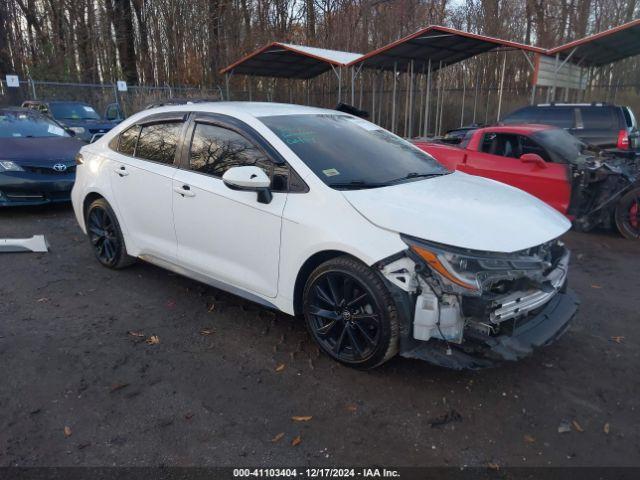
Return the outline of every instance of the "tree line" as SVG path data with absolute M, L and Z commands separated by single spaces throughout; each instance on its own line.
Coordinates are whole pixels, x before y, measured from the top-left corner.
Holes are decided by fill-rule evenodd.
M 98 83 L 124 79 L 129 84 L 210 86 L 220 83 L 219 69 L 264 44 L 274 40 L 353 52 L 367 52 L 431 24 L 445 25 L 473 32 L 545 47 L 552 47 L 633 20 L 638 14 L 638 0 L 254 0 L 0 0 L 0 74 L 14 73 L 40 80 Z M 509 64 L 508 82 L 527 82 L 527 64 L 514 58 Z M 617 72 L 634 81 L 639 81 L 637 60 L 631 59 L 615 67 Z

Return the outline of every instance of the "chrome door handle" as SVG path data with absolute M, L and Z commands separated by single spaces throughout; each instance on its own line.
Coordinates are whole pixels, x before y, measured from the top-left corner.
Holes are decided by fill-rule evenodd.
M 129 175 L 129 173 L 124 166 L 122 166 L 117 169 L 114 169 L 115 172 L 121 177 L 123 177 Z
M 179 187 L 174 187 L 174 191 L 184 197 L 194 197 L 195 193 L 190 190 L 190 186 L 188 185 L 183 185 Z

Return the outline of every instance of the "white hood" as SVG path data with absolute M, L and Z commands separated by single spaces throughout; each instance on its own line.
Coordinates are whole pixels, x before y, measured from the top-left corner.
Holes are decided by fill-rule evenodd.
M 476 250 L 508 253 L 536 246 L 560 236 L 570 228 L 571 224 L 564 216 L 543 202 L 523 191 L 495 181 L 458 172 L 442 176 L 388 187 L 348 191 L 342 192 L 348 201 L 367 219 L 380 227 L 426 240 L 448 245 Z

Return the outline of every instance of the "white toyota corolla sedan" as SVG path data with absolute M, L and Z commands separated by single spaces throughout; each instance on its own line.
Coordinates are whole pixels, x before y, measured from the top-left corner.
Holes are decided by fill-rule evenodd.
M 397 136 L 365 120 L 337 111 L 283 104 L 224 102 L 177 105 L 141 111 L 80 151 L 72 199 L 77 220 L 89 238 L 98 261 L 108 268 L 123 268 L 138 258 L 303 319 L 322 351 L 351 367 L 372 368 L 399 354 L 453 368 L 476 368 L 490 365 L 497 359 L 515 360 L 558 338 L 567 328 L 577 309 L 577 300 L 566 287 L 569 252 L 558 239 L 571 225 L 562 215 L 527 193 L 497 182 L 445 169 L 432 157 Z

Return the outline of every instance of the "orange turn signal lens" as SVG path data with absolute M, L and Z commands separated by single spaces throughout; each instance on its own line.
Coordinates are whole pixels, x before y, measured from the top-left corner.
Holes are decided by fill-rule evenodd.
M 449 272 L 449 271 L 441 262 L 436 254 L 428 250 L 412 244 L 411 249 L 423 259 L 425 260 L 430 267 L 439 273 L 444 277 L 454 283 L 467 289 L 477 291 L 477 287 L 461 280 Z

